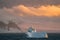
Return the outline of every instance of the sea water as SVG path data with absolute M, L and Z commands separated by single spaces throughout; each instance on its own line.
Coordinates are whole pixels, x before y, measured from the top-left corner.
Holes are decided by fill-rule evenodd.
M 23 33 L 0 33 L 0 40 L 60 40 L 60 33 L 48 33 L 48 39 L 43 39 L 45 38 L 39 39 L 41 38 L 35 39 L 37 38 L 26 38 L 26 35 Z

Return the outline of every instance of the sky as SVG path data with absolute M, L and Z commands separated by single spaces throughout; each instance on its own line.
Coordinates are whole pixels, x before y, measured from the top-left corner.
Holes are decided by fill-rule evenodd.
M 60 32 L 60 0 L 0 0 L 0 21 L 2 21 L 7 24 L 8 24 L 8 21 L 12 21 L 16 22 L 23 31 L 27 30 L 28 28 L 32 26 L 34 28 L 38 31 L 42 31 L 51 32 L 57 32 L 55 33 L 59 32 L 60 34 L 59 30 Z

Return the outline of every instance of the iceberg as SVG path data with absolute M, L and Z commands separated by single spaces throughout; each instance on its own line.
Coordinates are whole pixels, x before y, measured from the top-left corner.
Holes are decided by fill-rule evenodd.
M 26 31 L 27 38 L 48 38 L 48 36 L 47 32 L 38 32 L 32 28 L 29 28 L 27 32 Z

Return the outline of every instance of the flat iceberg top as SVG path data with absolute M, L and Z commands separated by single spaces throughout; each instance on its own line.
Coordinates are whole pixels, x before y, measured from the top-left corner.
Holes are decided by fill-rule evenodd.
M 47 38 L 48 36 L 46 32 L 30 32 L 32 33 L 28 32 L 27 33 L 27 37 L 30 38 Z
M 48 36 L 46 32 L 38 32 L 34 29 L 31 27 L 30 27 L 26 33 L 27 34 L 27 38 L 48 38 Z

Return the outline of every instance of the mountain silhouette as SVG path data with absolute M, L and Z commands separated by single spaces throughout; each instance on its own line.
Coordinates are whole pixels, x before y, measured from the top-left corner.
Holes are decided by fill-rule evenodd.
M 4 22 L 0 21 L 0 28 L 2 29 L 6 29 L 6 25 L 7 26 Z
M 3 23 L 5 22 L 0 21 L 0 29 L 8 29 L 6 30 L 10 31 L 10 28 L 21 30 L 19 26 L 18 28 L 18 26 L 15 22 L 11 21 L 10 20 L 8 24 Z

